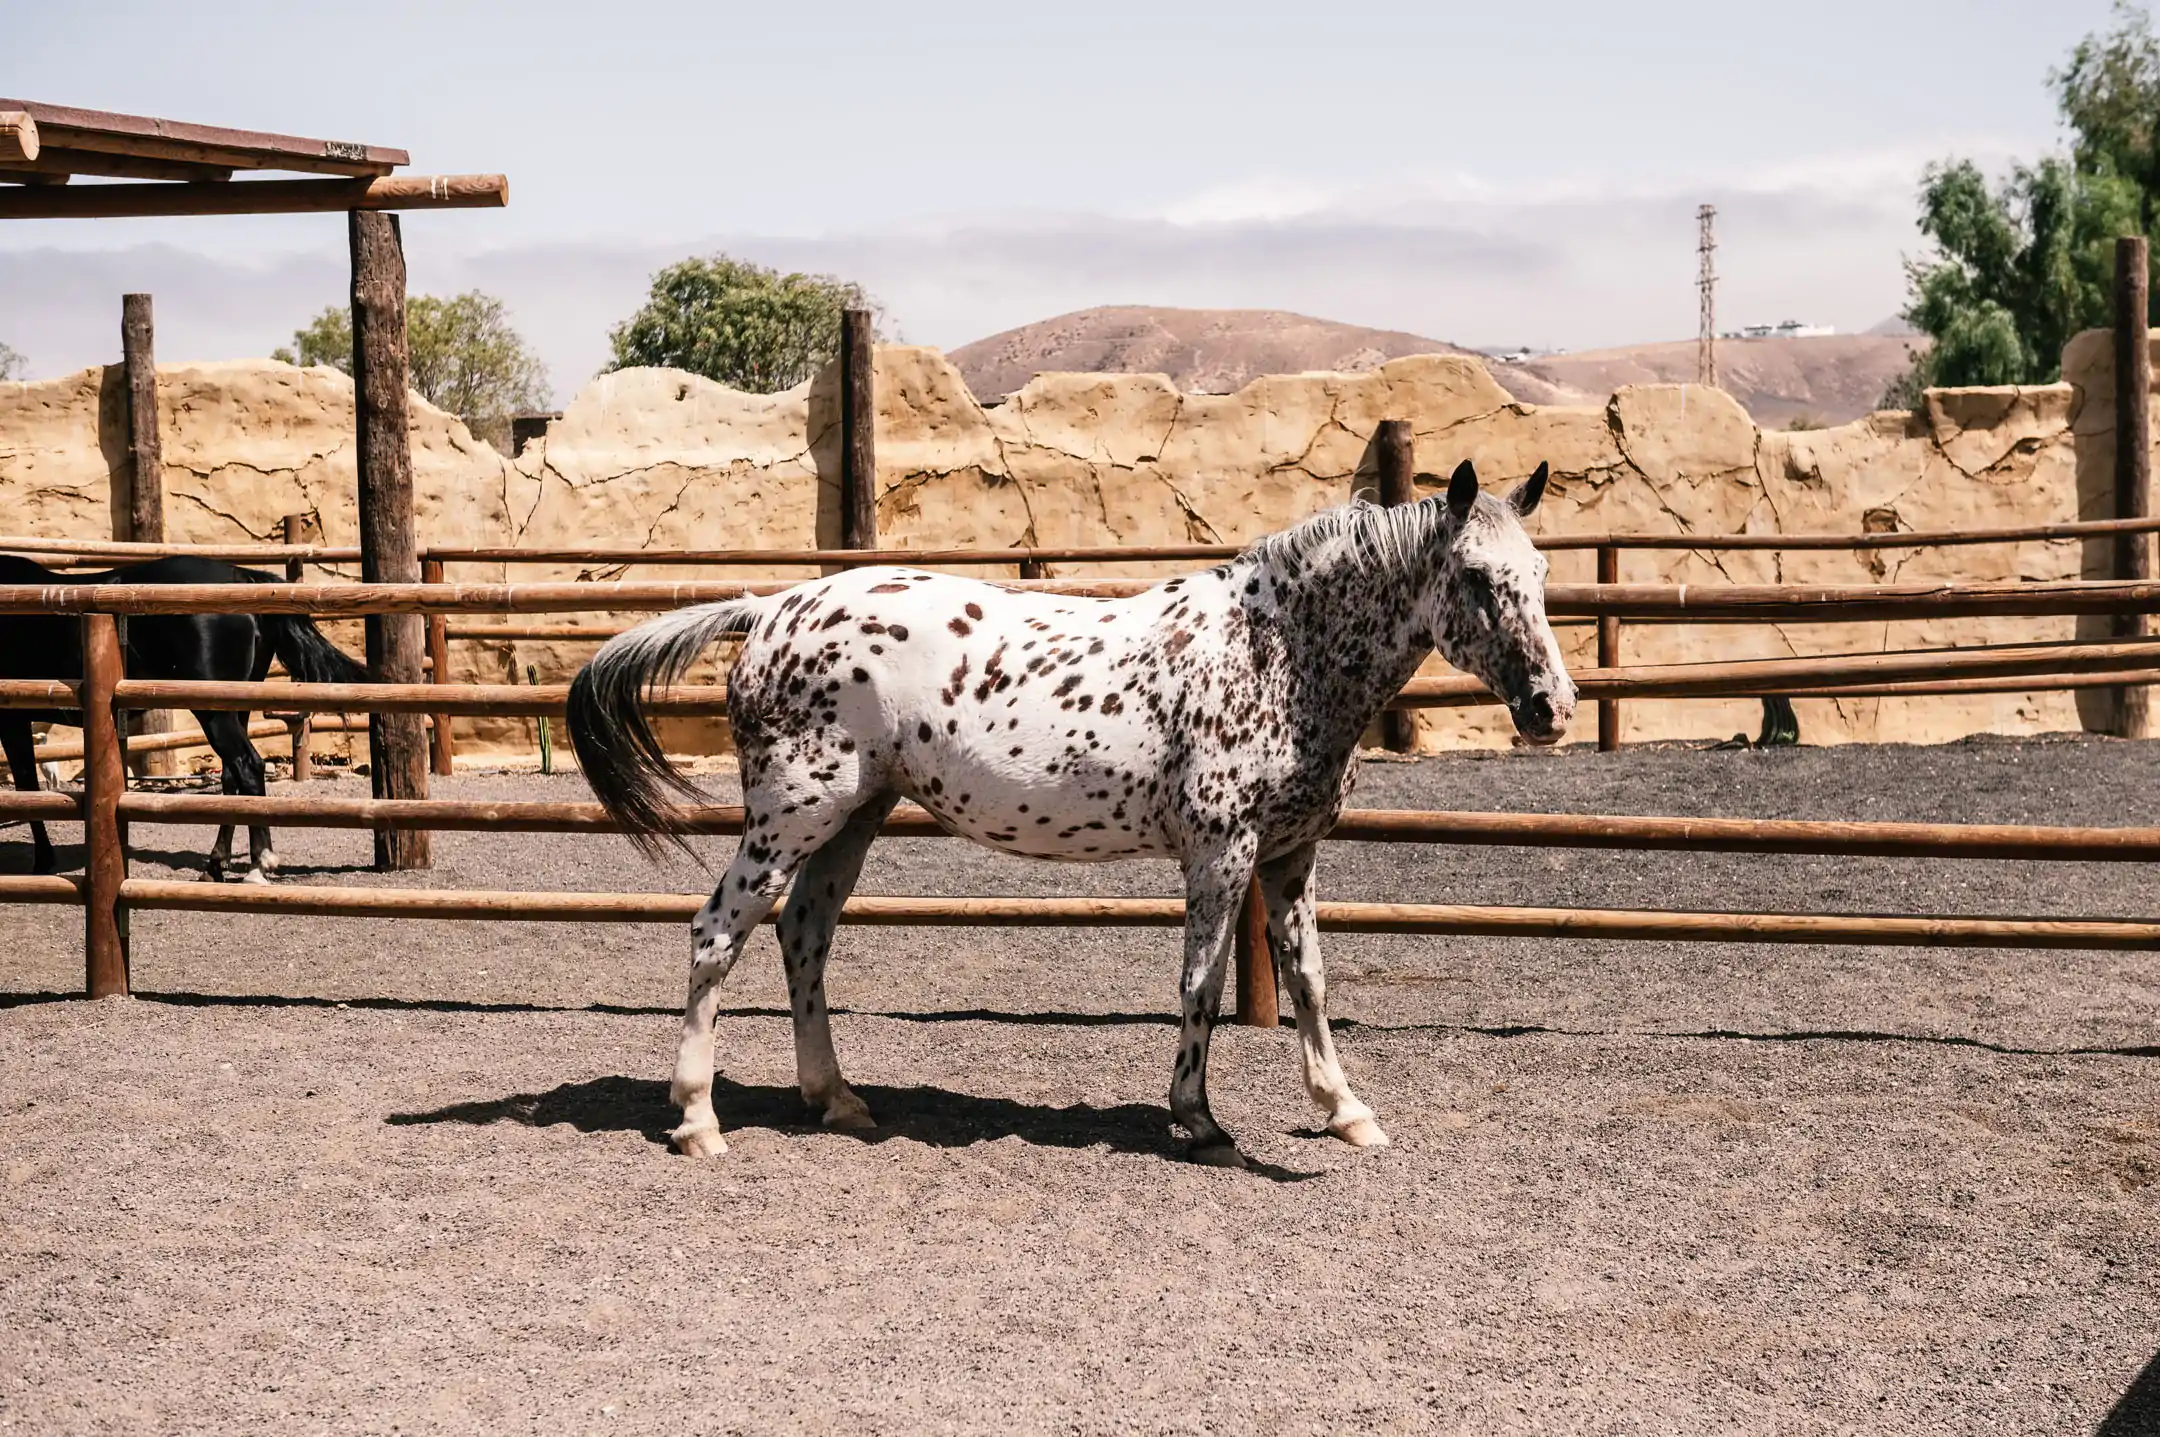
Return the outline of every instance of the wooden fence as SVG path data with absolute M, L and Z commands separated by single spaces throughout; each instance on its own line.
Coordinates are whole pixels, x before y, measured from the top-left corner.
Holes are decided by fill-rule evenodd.
M 94 996 L 128 992 L 127 916 L 133 909 L 365 917 L 680 921 L 703 896 L 209 885 L 128 878 L 125 827 L 130 821 L 271 824 L 399 831 L 445 829 L 604 832 L 612 827 L 597 805 L 129 794 L 120 716 L 138 708 L 510 716 L 559 714 L 564 687 L 174 682 L 124 679 L 116 615 L 193 612 L 501 614 L 650 610 L 785 586 L 777 584 L 605 584 L 463 585 L 0 586 L 0 612 L 81 614 L 86 662 L 82 681 L 0 681 L 0 707 L 80 709 L 86 778 L 82 795 L 0 793 L 0 819 L 78 819 L 86 825 L 86 871 L 78 877 L 0 877 L 0 900 L 78 905 L 84 912 L 86 990 Z M 2150 862 L 2160 857 L 2160 829 L 2103 829 L 1349 811 L 1333 836 L 1350 840 L 1920 857 Z M 1813 943 L 2150 949 L 2160 945 L 2160 923 L 2143 919 L 1649 912 L 1414 904 L 1323 903 L 1320 923 L 1333 931 Z M 2160 639 L 1587 670 L 1579 676 L 1585 697 L 1743 696 L 1767 691 L 1853 693 L 1913 684 L 2012 683 L 2025 687 L 2149 681 L 2160 673 Z M 2147 614 L 2160 609 L 2160 583 L 2104 581 L 2011 585 L 1769 586 L 1553 586 L 1554 611 L 1604 621 L 1623 617 L 1844 620 L 1976 615 Z M 858 898 L 843 913 L 851 923 L 1155 926 L 1183 920 L 1175 899 Z M 1241 1021 L 1275 1023 L 1276 985 L 1258 904 L 1249 901 L 1239 934 L 1237 995 Z M 725 688 L 705 684 L 657 692 L 651 706 L 664 714 L 723 714 Z M 1481 701 L 1471 680 L 1416 679 L 1396 701 L 1407 706 Z M 1041 580 L 1018 585 L 1063 593 L 1129 593 L 1138 583 Z M 695 816 L 700 832 L 740 832 L 741 810 L 714 807 Z M 941 832 L 925 812 L 901 809 L 887 831 L 925 837 Z
M 908 549 L 679 550 L 615 547 L 548 549 L 443 546 L 420 550 L 424 582 L 448 586 L 448 564 L 578 565 L 619 571 L 633 566 L 734 567 L 909 565 L 928 567 L 1017 567 L 1023 581 L 1045 579 L 1051 566 L 1159 562 L 1214 562 L 1236 556 L 1239 546 L 1186 544 L 1153 546 Z M 1650 533 L 1543 535 L 1534 540 L 1543 550 L 1594 550 L 1599 587 L 1619 586 L 1621 551 L 1872 551 L 2029 542 L 2111 541 L 2160 531 L 2160 516 L 1945 531 L 1709 535 Z M 186 553 L 241 563 L 282 563 L 290 580 L 300 580 L 306 565 L 357 564 L 358 547 L 311 544 L 153 544 L 20 538 L 0 540 L 0 551 L 40 556 L 56 567 L 103 565 Z M 603 642 L 622 630 L 606 624 L 454 625 L 447 616 L 465 609 L 429 609 L 426 667 L 435 683 L 448 683 L 450 642 Z M 1594 616 L 1572 611 L 1562 602 L 1577 586 L 1556 586 L 1549 609 L 1557 626 L 1595 625 L 1597 669 L 1620 667 L 1624 623 L 1770 622 L 1778 616 L 1760 612 L 1722 616 L 1702 609 L 1650 613 L 1611 609 Z M 2023 691 L 2003 678 L 1948 675 L 1938 679 L 1877 680 L 1837 686 L 1765 689 L 1759 697 L 1889 697 Z M 1598 748 L 1611 752 L 1619 747 L 1622 697 L 1682 697 L 1686 694 L 1644 693 L 1596 695 Z M 2160 681 L 2160 672 L 2130 671 L 2104 680 L 2086 671 L 2058 688 L 2128 688 Z M 444 776 L 454 771 L 455 737 L 444 710 L 431 736 L 432 768 Z M 1132 591 L 1142 581 L 1100 582 L 1063 591 L 1098 594 Z M 306 728 L 296 728 L 292 738 L 304 763 Z M 287 534 L 300 533 L 304 525 L 287 522 Z

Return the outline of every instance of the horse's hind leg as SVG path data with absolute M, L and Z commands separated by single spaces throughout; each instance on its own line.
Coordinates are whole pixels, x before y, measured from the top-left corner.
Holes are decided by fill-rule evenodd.
M 1190 1158 L 1199 1163 L 1240 1168 L 1246 1164 L 1230 1135 L 1213 1118 L 1206 1093 L 1206 1073 L 1212 1031 L 1216 1018 L 1237 916 L 1251 872 L 1254 841 L 1248 838 L 1227 844 L 1224 849 L 1188 864 L 1186 875 L 1185 955 L 1181 979 L 1181 1032 L 1170 1097 L 1172 1116 L 1191 1136 Z
M 1309 844 L 1259 866 L 1256 875 L 1268 912 L 1270 941 L 1291 992 L 1301 1044 L 1305 1087 L 1313 1101 L 1325 1111 L 1328 1131 L 1357 1147 L 1385 1146 L 1390 1142 L 1368 1106 L 1354 1095 L 1342 1071 L 1326 1017 L 1326 992 L 1311 880 L 1317 846 Z
M 889 795 L 857 808 L 842 828 L 804 864 L 778 920 L 778 936 L 789 986 L 799 1084 L 805 1102 L 821 1111 L 824 1124 L 831 1127 L 858 1129 L 875 1126 L 867 1108 L 846 1084 L 833 1049 L 823 974 L 841 909 L 858 878 L 865 855 L 897 799 Z
M 221 762 L 221 789 L 230 796 L 265 796 L 264 763 L 247 735 L 247 715 L 241 713 L 197 711 L 195 717 Z M 253 883 L 266 883 L 278 860 L 270 848 L 270 829 L 250 826 L 250 865 L 242 880 Z M 220 880 L 230 859 L 233 825 L 220 827 L 215 845 L 206 866 L 206 878 Z
M 35 744 L 29 718 L 21 715 L 0 713 L 0 751 L 4 751 L 16 790 L 28 793 L 39 792 L 39 780 L 35 757 Z M 32 841 L 32 872 L 38 874 L 52 873 L 56 866 L 54 851 L 44 823 L 33 819 L 29 825 Z
M 714 1065 L 714 1030 L 719 988 L 739 958 L 750 933 L 771 910 L 802 866 L 839 831 L 848 816 L 846 807 L 826 800 L 802 807 L 798 800 L 784 804 L 795 812 L 777 812 L 784 805 L 755 789 L 746 795 L 746 829 L 735 856 L 717 888 L 691 923 L 692 954 L 685 1016 L 671 1088 L 671 1100 L 681 1108 L 682 1120 L 671 1136 L 678 1150 L 690 1156 L 711 1156 L 727 1150 L 711 1100 Z

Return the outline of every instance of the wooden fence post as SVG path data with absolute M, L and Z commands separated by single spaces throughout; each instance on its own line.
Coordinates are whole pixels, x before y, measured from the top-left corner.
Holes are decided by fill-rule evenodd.
M 1620 662 L 1620 621 L 1618 617 L 1606 615 L 1597 620 L 1596 657 L 1599 668 L 1616 668 Z M 1598 703 L 1598 748 L 1600 752 L 1615 752 L 1620 746 L 1621 719 L 1618 701 L 1605 700 Z M 1615 545 L 1600 545 L 1596 552 L 1597 582 L 1602 585 L 1618 584 L 1619 580 L 1618 564 L 1619 552 Z
M 406 271 L 397 216 L 373 210 L 348 212 L 356 401 L 359 523 L 363 582 L 417 583 L 421 576 L 415 527 L 408 396 L 409 358 L 405 318 Z M 424 718 L 416 714 L 375 714 L 370 717 L 370 776 L 373 795 L 387 800 L 426 797 L 428 756 Z M 366 621 L 368 667 L 375 682 L 420 683 L 426 632 L 420 614 L 369 616 Z M 380 871 L 429 868 L 429 836 L 425 831 L 376 830 L 375 863 Z
M 1238 1025 L 1271 1028 L 1279 1024 L 1277 973 L 1268 930 L 1267 911 L 1257 880 L 1250 882 L 1235 925 L 1236 1008 L 1235 1020 Z
M 162 491 L 161 449 L 152 296 L 144 292 L 122 295 L 123 386 L 125 391 L 126 460 L 121 478 L 127 492 L 113 495 L 112 529 L 115 540 L 161 544 L 165 537 Z M 177 756 L 169 751 L 149 751 L 130 758 L 130 766 L 143 775 L 168 776 L 178 772 Z M 134 715 L 131 729 L 146 735 L 173 732 L 176 718 L 169 710 L 150 710 Z
M 2115 429 L 2115 513 L 2117 518 L 2141 518 L 2150 513 L 2150 395 L 2152 375 L 2149 342 L 2149 261 L 2147 240 L 2141 235 L 2117 239 L 2114 293 Z M 2125 737 L 2144 737 L 2149 731 L 2151 690 L 2143 685 L 2119 690 L 2117 733 Z M 2145 579 L 2152 577 L 2152 537 L 2144 534 L 2123 534 L 2117 540 L 2116 578 Z M 2120 615 L 2117 632 L 2124 637 L 2141 636 L 2147 628 L 2142 615 Z
M 119 894 L 126 875 L 125 840 L 117 808 L 126 786 L 121 717 L 114 704 L 115 688 L 123 673 L 122 645 L 116 621 L 112 615 L 94 614 L 82 618 L 84 677 L 81 691 L 85 794 L 85 988 L 89 997 L 125 996 L 129 993 L 128 922 Z
M 841 548 L 874 550 L 877 546 L 876 494 L 874 340 L 871 311 L 850 308 L 842 314 L 840 367 L 842 438 L 841 490 Z
M 277 715 L 285 723 L 290 737 L 293 782 L 312 781 L 311 733 L 313 716 L 307 713 Z M 298 546 L 320 537 L 313 515 L 305 512 L 283 515 L 281 526 L 282 542 L 288 546 Z M 305 582 L 305 562 L 298 558 L 287 558 L 285 569 L 286 580 L 290 583 Z
M 426 618 L 430 681 L 436 685 L 450 682 L 448 656 L 447 617 L 436 613 Z M 433 773 L 440 776 L 454 775 L 454 739 L 449 714 L 435 714 L 431 721 L 430 739 Z M 423 583 L 440 585 L 444 582 L 444 563 L 438 559 L 423 560 Z
M 1410 422 L 1398 419 L 1387 419 L 1379 422 L 1374 434 L 1380 503 L 1387 508 L 1416 502 L 1413 435 Z M 1415 749 L 1416 721 L 1410 712 L 1397 709 L 1383 711 L 1381 722 L 1384 746 L 1391 752 L 1408 753 Z

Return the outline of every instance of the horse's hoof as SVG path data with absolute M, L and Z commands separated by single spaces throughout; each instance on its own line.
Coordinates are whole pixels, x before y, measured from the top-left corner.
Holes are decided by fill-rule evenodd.
M 224 881 L 224 874 L 222 869 L 213 866 L 204 869 L 200 875 L 200 881 L 211 883 L 220 883 Z
M 1369 1113 L 1344 1120 L 1331 1121 L 1327 1129 L 1335 1136 L 1354 1147 L 1363 1148 L 1377 1148 L 1391 1145 L 1391 1140 Z
M 674 1147 L 683 1155 L 698 1158 L 706 1158 L 718 1156 L 728 1151 L 728 1146 L 718 1128 L 698 1128 L 693 1130 L 677 1129 L 671 1136 Z
M 275 874 L 281 866 L 281 860 L 276 853 L 266 850 L 255 864 L 264 874 Z
M 874 1129 L 877 1125 L 866 1105 L 858 1096 L 850 1092 L 828 1104 L 822 1120 L 825 1127 L 838 1130 L 859 1131 Z
M 1196 1146 L 1188 1152 L 1189 1160 L 1199 1165 L 1240 1170 L 1246 1169 L 1248 1164 L 1246 1159 L 1233 1143 L 1225 1142 L 1202 1147 Z
M 267 870 L 263 868 L 251 868 L 243 876 L 241 881 L 246 884 L 267 885 L 270 881 Z

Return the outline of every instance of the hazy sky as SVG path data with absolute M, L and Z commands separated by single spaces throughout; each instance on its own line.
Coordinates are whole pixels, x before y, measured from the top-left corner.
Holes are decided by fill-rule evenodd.
M 868 284 L 906 339 L 948 346 L 1075 307 L 1122 302 L 1286 308 L 1468 343 L 1584 347 L 1692 335 L 1695 204 L 1721 206 L 1721 315 L 1733 324 L 1795 317 L 1861 329 L 1898 309 L 1920 166 L 1952 152 L 1998 164 L 2061 144 L 2045 76 L 2080 36 L 2107 23 L 2106 1 L 1701 3 L 1078 5 L 291 4 L 158 4 L 29 5 L 7 18 L 0 95 L 406 147 L 415 172 L 505 171 L 513 184 L 508 210 L 406 217 L 414 290 L 484 287 L 504 296 L 567 395 L 605 359 L 605 329 L 636 305 L 651 269 L 683 254 L 723 247 L 763 262 L 838 271 Z M 262 354 L 345 287 L 341 216 L 14 223 L 0 227 L 0 334 L 46 375 L 112 357 L 122 290 L 157 294 L 161 358 Z

